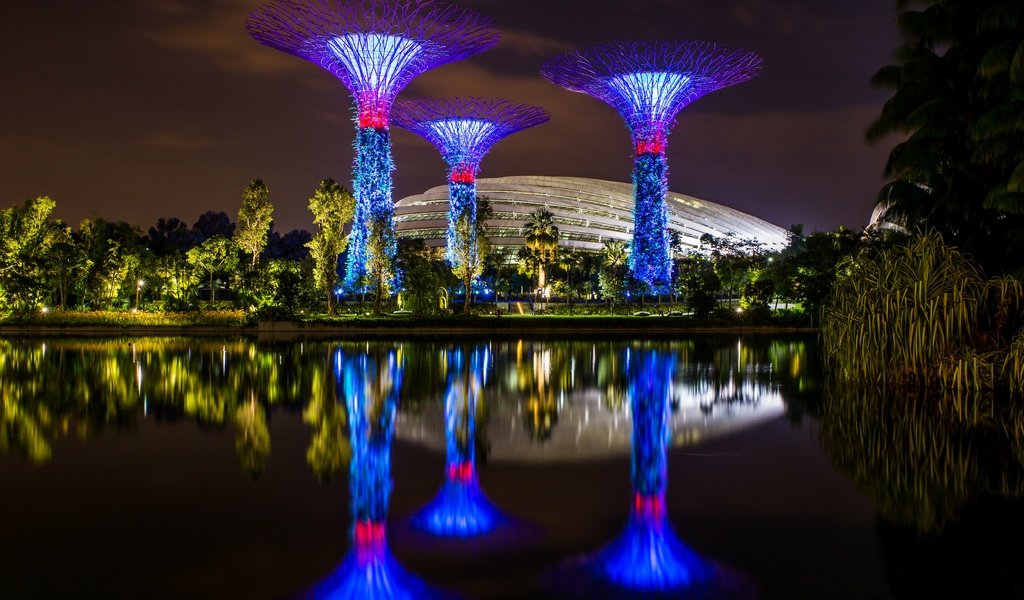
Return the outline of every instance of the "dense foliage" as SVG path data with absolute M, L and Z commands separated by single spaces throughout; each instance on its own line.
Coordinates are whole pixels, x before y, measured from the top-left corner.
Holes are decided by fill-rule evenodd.
M 886 173 L 892 180 L 880 193 L 879 202 L 888 208 L 890 217 L 905 224 L 937 229 L 950 243 L 973 255 L 988 274 L 1020 272 L 1024 267 L 1024 164 L 1024 3 L 1014 0 L 937 0 L 920 10 L 905 10 L 897 19 L 904 41 L 897 54 L 897 64 L 883 68 L 874 76 L 875 85 L 895 89 L 867 136 L 873 141 L 893 132 L 907 137 L 890 152 Z M 900 2 L 904 6 L 918 3 Z
M 866 248 L 843 263 L 836 286 L 825 310 L 822 328 L 827 360 L 835 377 L 845 382 L 878 383 L 901 386 L 994 391 L 1003 390 L 1024 395 L 1024 330 L 1019 312 L 1024 299 L 1024 285 L 1011 277 L 985 279 L 975 265 L 957 249 L 945 244 L 939 234 L 931 232 L 882 249 Z M 953 406 L 959 413 L 967 409 L 956 402 Z

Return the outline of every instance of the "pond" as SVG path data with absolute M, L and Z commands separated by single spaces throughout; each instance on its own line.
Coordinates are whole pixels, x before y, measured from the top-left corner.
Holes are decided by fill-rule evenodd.
M 926 415 L 895 413 L 871 392 L 828 387 L 819 373 L 816 336 L 735 335 L 665 339 L 391 339 L 267 341 L 249 338 L 0 338 L 0 597 L 288 598 L 321 597 L 601 598 L 658 596 L 714 598 L 914 598 L 922 595 L 1021 598 L 1024 522 L 1021 431 L 1018 423 L 990 435 L 965 435 L 937 425 Z

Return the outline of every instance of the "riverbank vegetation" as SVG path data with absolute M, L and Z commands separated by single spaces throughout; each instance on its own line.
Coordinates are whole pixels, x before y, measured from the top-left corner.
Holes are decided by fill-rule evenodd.
M 833 283 L 836 264 L 863 243 L 878 238 L 845 230 L 804 235 L 800 227 L 793 227 L 787 248 L 770 250 L 755 241 L 704 236 L 698 248 L 683 249 L 678 240 L 673 249 L 674 279 L 666 289 L 648 290 L 632 279 L 627 265 L 629 245 L 610 241 L 600 253 L 569 250 L 552 243 L 559 231 L 545 214 L 529 215 L 526 227 L 540 231 L 517 253 L 508 248 L 491 248 L 483 225 L 478 232 L 480 262 L 467 286 L 467 274 L 452 272 L 441 251 L 416 240 L 401 240 L 396 265 L 404 285 L 378 304 L 369 287 L 347 292 L 339 288 L 339 271 L 345 260 L 344 228 L 352 213 L 352 194 L 330 179 L 320 182 L 308 203 L 318 230 L 315 235 L 298 229 L 281 235 L 273 227 L 269 188 L 256 178 L 243 191 L 237 222 L 222 212 L 204 212 L 191 227 L 176 218 L 162 218 L 146 232 L 125 222 L 91 219 L 74 228 L 53 217 L 56 201 L 42 196 L 0 212 L 0 322 L 27 325 L 45 323 L 130 325 L 230 323 L 293 320 L 329 322 L 335 315 L 343 318 L 407 314 L 420 318 L 465 315 L 588 315 L 673 316 L 703 323 L 817 326 L 817 314 Z M 481 199 L 481 215 L 488 213 L 486 199 Z

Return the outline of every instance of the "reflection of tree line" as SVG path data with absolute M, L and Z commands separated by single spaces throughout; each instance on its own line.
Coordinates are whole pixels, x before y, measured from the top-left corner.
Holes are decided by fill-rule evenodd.
M 445 397 L 452 353 L 485 351 L 475 374 L 490 398 L 521 398 L 521 417 L 533 440 L 548 440 L 558 423 L 563 400 L 576 390 L 594 385 L 608 410 L 621 411 L 627 398 L 626 353 L 621 342 L 512 340 L 488 342 L 408 343 L 387 342 L 303 343 L 263 344 L 241 338 L 227 341 L 175 338 L 34 341 L 0 340 L 0 420 L 0 449 L 21 453 L 38 463 L 50 459 L 53 441 L 72 432 L 82 438 L 109 427 L 132 428 L 140 411 L 159 419 L 191 418 L 204 427 L 234 427 L 237 448 L 244 470 L 254 476 L 263 472 L 270 454 L 269 409 L 282 405 L 303 406 L 303 419 L 313 430 L 306 458 L 319 478 L 326 479 L 343 472 L 351 453 L 345 433 L 346 413 L 336 382 L 333 352 L 340 347 L 351 353 L 362 353 L 397 347 L 406 380 L 417 382 L 398 391 L 401 410 L 415 412 Z M 788 389 L 814 389 L 806 369 L 807 351 L 803 342 L 731 343 L 702 338 L 684 341 L 643 343 L 678 355 L 677 389 L 714 390 L 714 397 L 729 402 L 737 399 L 724 396 L 730 381 L 780 382 Z M 474 442 L 486 459 L 486 427 L 476 427 Z M 491 400 L 477 404 L 477 421 L 483 424 Z
M 916 395 L 828 382 L 821 424 L 821 441 L 836 468 L 849 476 L 856 487 L 869 497 L 880 514 L 878 531 L 891 588 L 898 597 L 1018 597 L 1024 586 L 1019 540 L 1024 533 L 1024 411 L 1011 407 L 980 425 L 953 424 L 937 403 Z M 987 402 L 993 400 L 973 398 L 969 402 Z
M 833 384 L 828 387 L 821 427 L 821 438 L 835 465 L 850 476 L 858 487 L 869 496 L 885 519 L 901 525 L 914 527 L 924 533 L 940 533 L 947 525 L 957 522 L 964 509 L 982 497 L 1023 498 L 1024 493 L 1024 416 L 1019 411 L 1006 417 L 1001 425 L 983 428 L 971 428 L 953 425 L 922 398 L 906 397 L 898 402 L 882 389 Z
M 236 445 L 244 470 L 254 476 L 262 472 L 271 451 L 266 407 L 307 402 L 306 417 L 319 433 L 336 417 L 334 384 L 330 380 L 326 358 L 312 361 L 303 345 L 262 346 L 244 340 L 216 341 L 141 338 L 46 342 L 0 340 L 0 394 L 3 398 L 0 449 L 22 453 L 37 463 L 50 459 L 53 442 L 73 429 L 81 439 L 107 427 L 134 428 L 140 410 L 159 419 L 190 418 L 207 427 L 233 426 L 236 431 Z M 324 452 L 313 450 L 321 439 L 315 436 L 309 453 L 325 464 Z M 312 346 L 308 352 L 323 352 Z

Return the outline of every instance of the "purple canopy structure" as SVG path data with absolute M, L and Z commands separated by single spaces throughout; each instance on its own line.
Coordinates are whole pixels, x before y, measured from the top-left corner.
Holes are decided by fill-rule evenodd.
M 585 93 L 606 102 L 622 115 L 632 136 L 635 152 L 633 175 L 634 191 L 634 234 L 629 266 L 636 279 L 654 289 L 660 289 L 671 282 L 671 265 L 665 204 L 668 171 L 666 155 L 667 138 L 679 111 L 706 94 L 750 79 L 760 72 L 762 59 L 754 53 L 743 50 L 728 50 L 710 42 L 694 41 L 623 41 L 599 45 L 583 51 L 574 51 L 552 59 L 541 68 L 541 75 L 551 82 L 572 91 Z
M 375 283 L 379 301 L 396 249 L 391 171 L 393 166 L 389 128 L 390 114 L 396 95 L 418 75 L 429 69 L 485 51 L 496 44 L 501 36 L 488 19 L 471 10 L 431 0 L 273 0 L 250 13 L 245 24 L 250 35 L 260 43 L 310 61 L 328 70 L 346 86 L 355 101 L 357 127 L 354 190 L 356 204 L 349 244 L 344 285 L 352 290 L 367 274 Z
M 457 270 L 469 266 L 470 274 L 477 261 L 476 228 L 476 179 L 482 158 L 500 140 L 514 133 L 546 122 L 550 116 L 543 108 L 500 99 L 468 97 L 433 100 L 429 99 L 399 101 L 394 110 L 393 121 L 397 125 L 419 134 L 436 147 L 448 165 L 449 205 L 446 256 L 450 265 Z M 467 279 L 467 299 L 469 292 L 470 275 Z

